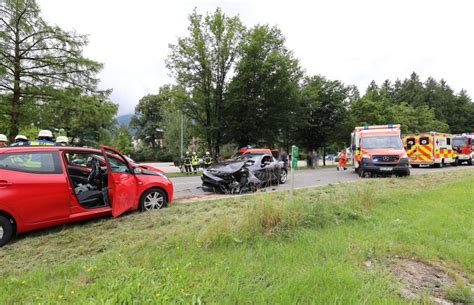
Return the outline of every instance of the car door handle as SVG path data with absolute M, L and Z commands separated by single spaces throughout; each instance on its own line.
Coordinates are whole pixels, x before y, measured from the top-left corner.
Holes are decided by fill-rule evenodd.
M 13 183 L 8 183 L 10 182 L 4 180 L 0 180 L 0 187 L 11 186 L 12 184 Z

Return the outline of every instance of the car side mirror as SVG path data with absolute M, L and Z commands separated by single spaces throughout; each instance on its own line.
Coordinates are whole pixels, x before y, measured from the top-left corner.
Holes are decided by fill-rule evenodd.
M 143 169 L 140 167 L 136 167 L 133 169 L 133 173 L 136 174 L 141 174 L 143 173 Z

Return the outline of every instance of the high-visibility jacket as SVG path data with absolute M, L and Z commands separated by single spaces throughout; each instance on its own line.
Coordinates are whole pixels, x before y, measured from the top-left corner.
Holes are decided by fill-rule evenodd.
M 187 155 L 184 159 L 184 165 L 189 165 L 190 167 L 191 163 L 191 158 L 188 156 Z
M 198 159 L 197 155 L 193 155 L 192 158 L 192 164 L 193 166 L 197 166 L 198 164 Z
M 34 146 L 55 146 L 56 144 L 55 142 L 44 140 L 34 140 L 29 142 L 29 145 Z
M 204 163 L 207 165 L 210 165 L 212 162 L 212 158 L 208 156 L 207 155 L 204 159 Z

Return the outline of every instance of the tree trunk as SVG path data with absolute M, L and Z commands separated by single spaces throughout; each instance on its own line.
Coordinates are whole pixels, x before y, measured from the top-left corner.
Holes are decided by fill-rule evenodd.
M 323 157 L 322 155 L 323 159 L 323 166 L 326 166 L 326 151 L 325 146 L 322 147 L 323 151 Z
M 18 133 L 19 131 L 20 111 L 20 102 L 21 104 L 20 97 L 21 97 L 20 78 L 21 69 L 20 62 L 20 39 L 18 25 L 16 29 L 15 40 L 14 77 L 14 87 L 13 94 L 11 102 L 11 115 L 9 135 L 11 142 Z

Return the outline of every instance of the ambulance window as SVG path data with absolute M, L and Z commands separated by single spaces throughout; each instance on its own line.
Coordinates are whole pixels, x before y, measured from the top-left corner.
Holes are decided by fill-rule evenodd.
M 414 144 L 415 146 L 415 139 L 413 138 L 408 138 L 407 141 L 407 149 L 410 149 Z
M 448 138 L 446 140 L 446 145 L 451 145 L 451 140 L 452 139 Z
M 429 139 L 427 137 L 423 137 L 419 139 L 420 145 L 428 145 L 429 143 Z

